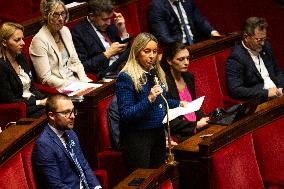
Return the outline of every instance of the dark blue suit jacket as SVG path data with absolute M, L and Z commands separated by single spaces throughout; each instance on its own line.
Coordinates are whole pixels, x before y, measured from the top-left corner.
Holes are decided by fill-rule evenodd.
M 182 40 L 182 32 L 180 24 L 177 16 L 168 0 L 152 0 L 148 8 L 148 16 L 147 14 L 148 26 L 149 32 L 156 36 L 159 42 L 164 46 L 168 44 Z M 208 39 L 211 35 L 211 31 L 214 30 L 207 20 L 203 17 L 201 15 L 193 0 L 186 0 L 182 4 L 186 12 L 189 19 L 190 24 L 192 32 L 194 36 L 194 42 L 197 42 L 203 39 Z
M 52 188 L 65 189 L 71 189 L 79 188 L 80 184 L 80 179 L 76 171 L 76 168 L 69 154 L 62 143 L 59 138 L 54 131 L 53 132 L 47 124 L 44 130 L 41 134 L 37 141 L 34 147 L 32 155 L 32 159 L 34 174 L 36 178 L 38 188 L 44 188 L 48 189 Z M 70 140 L 73 140 L 75 144 L 73 147 L 73 149 L 82 168 L 85 174 L 88 184 L 90 188 L 100 185 L 84 156 L 81 150 L 79 142 L 77 136 L 73 130 L 67 130 Z
M 130 48 L 124 51 L 120 56 L 118 60 L 109 67 L 109 59 L 106 58 L 103 53 L 106 50 L 98 36 L 96 32 L 88 21 L 89 20 L 85 20 L 72 27 L 71 32 L 74 44 L 79 57 L 87 73 L 91 73 L 95 74 L 99 79 L 103 77 L 108 72 L 114 72 L 119 68 L 120 64 L 127 60 Z M 106 33 L 112 42 L 120 42 L 121 40 L 117 28 L 113 23 L 107 28 Z
M 228 58 L 225 67 L 227 77 L 228 85 L 229 92 L 231 96 L 235 98 L 247 100 L 260 95 L 264 100 L 268 98 L 268 90 L 263 89 L 264 82 L 251 57 L 249 53 L 243 46 L 240 42 L 234 48 L 231 54 Z M 272 51 L 271 45 L 267 42 L 266 42 L 263 48 L 263 50 L 260 54 L 268 71 L 270 77 L 275 84 L 279 88 L 284 87 L 284 76 L 278 67 L 275 61 L 274 55 Z

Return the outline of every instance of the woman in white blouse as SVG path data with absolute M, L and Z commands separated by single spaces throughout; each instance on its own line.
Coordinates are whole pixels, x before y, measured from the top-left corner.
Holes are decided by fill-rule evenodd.
M 23 31 L 24 29 L 22 25 L 15 23 L 7 22 L 2 25 L 0 29 L 0 89 L 0 103 L 6 103 L 25 102 L 27 109 L 27 117 L 38 117 L 44 113 L 44 107 L 46 100 L 45 96 L 38 91 L 34 85 L 32 85 L 32 76 L 26 59 L 22 51 L 24 46 L 23 35 Z
M 80 61 L 76 52 L 72 39 L 71 34 L 68 28 L 64 26 L 68 19 L 68 11 L 63 2 L 59 0 L 41 0 L 41 10 L 45 23 L 40 30 L 34 37 L 31 43 L 29 50 L 30 56 L 34 67 L 40 82 L 49 86 L 54 87 L 58 89 L 62 88 L 75 81 L 88 82 L 93 81 L 87 77 L 84 70 L 83 66 Z

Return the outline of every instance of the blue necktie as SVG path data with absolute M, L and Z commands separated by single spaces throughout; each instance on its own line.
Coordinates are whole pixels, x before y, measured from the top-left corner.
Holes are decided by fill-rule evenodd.
M 63 134 L 63 138 L 65 139 L 66 144 L 66 148 L 72 159 L 78 173 L 80 178 L 81 183 L 82 181 L 83 186 L 85 189 L 89 189 L 87 181 L 84 173 L 80 164 L 77 159 L 76 155 L 72 147 L 74 145 L 74 141 L 69 139 L 69 137 L 67 133 L 66 132 Z
M 184 30 L 188 44 L 192 45 L 193 43 L 193 41 L 189 33 L 189 31 L 185 23 L 184 17 L 183 16 L 180 5 L 180 1 L 178 0 L 176 0 L 173 4 L 177 7 L 178 13 L 180 17 L 181 23 L 184 29 Z

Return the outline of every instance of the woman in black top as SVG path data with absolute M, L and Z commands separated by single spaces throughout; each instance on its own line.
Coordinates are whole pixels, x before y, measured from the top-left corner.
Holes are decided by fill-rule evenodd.
M 24 29 L 22 25 L 15 23 L 7 22 L 2 25 L 0 29 L 0 90 L 0 103 L 8 103 L 25 102 L 27 109 L 27 117 L 38 117 L 44 113 L 44 108 L 46 100 L 45 95 L 41 94 L 37 89 L 32 83 L 32 76 L 26 59 L 23 53 L 22 53 L 24 45 L 23 37 L 23 31 Z
M 170 99 L 174 99 L 182 101 L 186 101 L 190 102 L 196 99 L 195 91 L 194 76 L 188 71 L 189 59 L 189 52 L 186 47 L 182 43 L 178 42 L 172 44 L 163 50 L 163 56 L 161 61 L 161 65 L 166 75 L 168 87 L 167 97 Z M 171 131 L 171 135 L 176 137 L 178 140 L 178 142 L 182 142 L 189 137 L 195 134 L 207 125 L 208 117 L 204 117 L 202 112 L 199 109 L 198 111 L 178 117 L 170 122 Z

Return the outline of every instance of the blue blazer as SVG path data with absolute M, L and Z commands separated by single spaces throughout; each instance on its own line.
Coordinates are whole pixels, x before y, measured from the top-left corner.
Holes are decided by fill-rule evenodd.
M 130 76 L 125 72 L 121 72 L 118 77 L 116 84 L 116 93 L 119 113 L 120 115 L 120 126 L 125 128 L 135 130 L 139 130 L 155 128 L 159 128 L 163 127 L 162 121 L 166 113 L 166 109 L 165 104 L 161 96 L 157 97 L 155 102 L 151 103 L 149 102 L 148 98 L 151 89 L 154 85 L 154 81 L 148 77 L 147 83 L 142 86 L 142 90 L 139 92 L 136 91 L 132 80 Z M 168 99 L 168 103 L 171 108 L 179 106 L 179 101 L 173 100 Z M 163 87 L 163 95 L 166 96 L 166 91 Z
M 229 92 L 231 96 L 238 99 L 242 99 L 247 100 L 260 95 L 262 98 L 267 100 L 268 96 L 268 90 L 263 89 L 264 82 L 251 57 L 249 53 L 243 46 L 240 42 L 233 49 L 231 54 L 228 58 L 225 67 L 228 85 Z M 267 42 L 266 42 L 260 55 L 263 60 L 270 77 L 275 84 L 279 88 L 284 88 L 284 76 L 278 67 L 275 60 L 271 45 Z
M 53 132 L 47 124 L 40 136 L 37 140 L 34 147 L 32 154 L 32 161 L 34 174 L 36 178 L 37 186 L 39 188 L 44 188 L 48 189 L 52 188 L 65 189 L 75 189 L 80 187 L 80 179 L 76 171 L 76 168 L 69 154 L 62 143 L 59 138 L 54 131 Z M 79 142 L 77 136 L 73 130 L 68 130 L 66 131 L 70 138 L 70 140 L 73 140 L 75 144 L 73 147 L 73 149 L 82 168 L 85 174 L 88 183 L 90 188 L 94 188 L 100 184 L 94 175 L 92 171 L 81 150 Z
M 85 69 L 85 72 L 90 73 L 96 74 L 98 78 L 102 78 L 106 72 L 110 71 L 114 71 L 118 68 L 120 64 L 128 58 L 128 53 L 122 53 L 119 58 L 116 62 L 112 64 L 111 70 L 107 70 L 109 67 L 109 59 L 106 58 L 103 53 L 106 50 L 98 36 L 96 32 L 88 21 L 89 20 L 85 20 L 72 27 L 71 32 L 74 44 L 78 55 Z M 106 33 L 112 42 L 120 42 L 121 39 L 118 33 L 117 27 L 113 24 L 112 24 L 107 28 Z
M 153 34 L 163 46 L 175 42 L 182 40 L 182 32 L 178 17 L 174 11 L 171 5 L 168 0 L 152 0 L 148 8 L 147 20 L 148 22 L 148 28 L 149 32 Z M 200 13 L 193 0 L 185 0 L 182 4 L 186 12 L 190 22 L 191 30 L 194 36 L 194 42 L 198 42 L 198 41 L 210 38 L 213 27 L 209 23 Z

